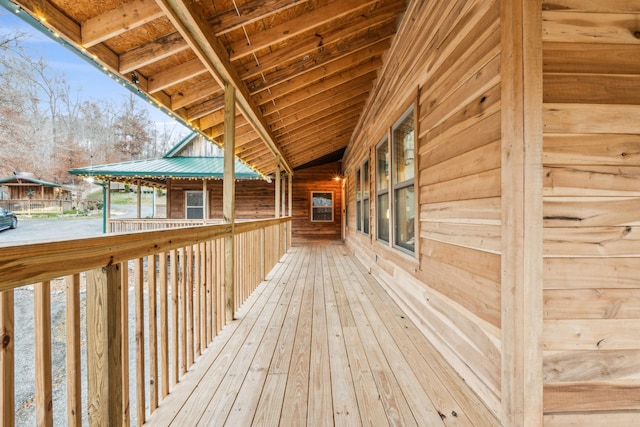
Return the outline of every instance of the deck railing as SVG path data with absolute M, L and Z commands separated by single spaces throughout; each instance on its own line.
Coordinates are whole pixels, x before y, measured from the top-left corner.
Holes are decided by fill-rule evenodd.
M 68 200 L 35 199 L 25 200 L 7 199 L 9 200 L 0 200 L 0 207 L 18 214 L 35 214 L 39 213 L 43 214 L 48 213 L 62 213 L 73 210 L 74 206 L 77 207 L 75 202 Z
M 55 409 L 56 423 L 79 426 L 84 422 L 103 425 L 141 425 L 175 387 L 225 324 L 224 271 L 225 239 L 234 236 L 236 266 L 234 276 L 235 310 L 241 305 L 290 246 L 290 218 L 284 218 L 145 232 L 0 248 L 0 426 L 15 425 L 15 394 L 16 366 L 31 356 L 35 359 L 35 410 L 37 425 L 52 425 Z M 27 287 L 33 290 L 33 351 L 19 354 L 15 351 L 15 334 L 25 326 L 14 323 L 16 289 Z M 52 329 L 57 333 L 64 329 L 65 376 L 62 385 L 52 379 L 53 364 Z M 52 295 L 59 299 L 59 292 L 64 292 L 64 328 L 52 324 Z M 66 387 L 66 402 L 54 402 L 54 387 Z M 80 321 L 85 308 L 85 322 Z M 59 289 L 53 295 L 52 287 Z
M 219 224 L 223 222 L 221 220 L 184 219 L 174 219 L 152 218 L 154 219 L 143 218 L 139 219 L 135 218 L 124 218 L 120 219 L 108 219 L 107 233 L 123 233 L 141 231 L 157 230 L 171 228 L 188 227 Z

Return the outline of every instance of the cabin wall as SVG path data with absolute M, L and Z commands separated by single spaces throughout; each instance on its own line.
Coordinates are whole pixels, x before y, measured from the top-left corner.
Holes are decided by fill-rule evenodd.
M 292 237 L 294 241 L 301 242 L 320 239 L 333 240 L 341 240 L 342 209 L 342 183 L 333 179 L 340 173 L 341 167 L 340 163 L 332 163 L 296 171 L 293 179 L 292 190 Z M 271 183 L 261 180 L 241 180 L 236 182 L 235 206 L 237 219 L 254 219 L 275 217 L 275 179 Z M 169 182 L 167 192 L 168 197 L 167 218 L 174 219 L 185 219 L 185 191 L 202 191 L 202 180 L 180 180 L 174 179 Z M 311 192 L 332 192 L 334 200 L 334 220 L 329 222 L 311 222 Z M 207 184 L 210 202 L 209 219 L 223 219 L 222 203 L 223 180 L 210 180 Z M 282 178 L 283 190 L 281 194 L 285 194 L 285 203 L 288 203 L 288 182 Z M 288 205 L 282 213 L 283 217 L 288 215 Z
M 544 161 L 544 393 L 545 421 L 547 425 L 595 425 L 598 419 L 605 425 L 636 425 L 640 417 L 640 81 L 639 1 L 617 2 L 583 2 L 575 0 L 543 1 Z
M 501 215 L 500 6 L 498 1 L 477 2 L 471 0 L 454 2 L 411 2 L 391 48 L 386 56 L 363 118 L 346 153 L 344 169 L 347 175 L 348 221 L 348 246 L 397 301 L 499 419 L 501 410 L 501 286 Z M 415 256 L 411 256 L 378 241 L 376 235 L 375 147 L 412 101 L 418 110 L 415 190 L 418 197 L 419 238 Z M 370 236 L 356 231 L 356 169 L 369 158 L 371 187 Z
M 245 180 L 236 182 L 236 189 L 235 202 L 237 219 L 254 219 L 275 217 L 275 184 L 260 180 Z M 202 181 L 196 180 L 171 180 L 168 189 L 168 218 L 175 219 L 185 219 L 185 191 L 202 191 Z M 222 198 L 223 190 L 223 180 L 209 180 L 207 184 L 209 195 L 209 218 L 223 220 Z
M 292 205 L 292 222 L 293 242 L 299 242 L 312 241 L 317 239 L 338 241 L 342 239 L 342 213 L 343 209 L 342 196 L 342 182 L 335 179 L 341 173 L 341 164 L 337 162 L 295 171 L 293 180 Z M 332 192 L 334 201 L 333 212 L 333 221 L 327 222 L 311 222 L 311 192 Z

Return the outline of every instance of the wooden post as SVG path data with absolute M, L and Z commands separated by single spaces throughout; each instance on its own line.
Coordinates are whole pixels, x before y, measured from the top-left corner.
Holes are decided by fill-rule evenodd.
M 282 187 L 281 182 L 281 172 L 279 158 L 276 165 L 275 178 L 275 218 L 280 218 L 281 210 L 281 191 Z
M 66 353 L 67 387 L 67 426 L 82 426 L 81 399 L 82 388 L 81 381 L 81 350 L 80 317 L 80 275 L 76 274 L 66 278 L 66 339 L 67 349 Z
M 8 290 L 0 293 L 0 425 L 5 426 L 13 426 L 15 423 L 15 386 L 14 363 L 14 290 Z
M 137 196 L 136 194 L 137 208 L 137 218 L 140 219 L 142 218 L 141 214 L 142 208 L 142 189 L 140 184 L 140 180 L 136 181 L 136 188 Z
M 123 398 L 122 387 L 122 371 L 121 350 L 122 346 L 121 307 L 121 264 L 116 264 L 87 272 L 87 294 L 86 298 L 87 338 L 88 404 L 89 425 L 101 425 L 118 426 L 122 425 L 123 416 L 122 402 Z
M 208 222 L 210 215 L 210 209 L 209 202 L 208 189 L 207 180 L 203 178 L 203 221 L 205 224 Z
M 503 0 L 501 4 L 502 70 L 502 272 L 501 280 L 502 327 L 502 377 L 501 381 L 502 425 L 517 426 L 543 426 L 543 379 L 542 375 L 543 301 L 542 273 L 543 269 L 542 154 L 542 4 L 541 0 Z
M 224 173 L 223 196 L 223 219 L 225 223 L 232 224 L 232 235 L 225 238 L 225 312 L 226 322 L 231 322 L 234 318 L 235 313 L 234 286 L 235 255 L 234 246 L 234 230 L 233 225 L 235 221 L 235 89 L 233 85 L 226 81 L 224 99 L 225 99 L 224 116 Z
M 36 371 L 36 422 L 38 426 L 53 426 L 53 420 L 52 371 L 51 350 L 51 312 L 50 289 L 50 282 L 46 281 L 35 285 L 34 296 L 35 351 L 36 355 L 35 365 Z
M 288 216 L 290 217 L 290 221 L 288 223 L 288 244 L 287 248 L 292 247 L 292 229 L 293 225 L 292 214 L 292 196 L 293 186 L 292 182 L 293 178 L 293 174 L 289 174 L 288 177 Z

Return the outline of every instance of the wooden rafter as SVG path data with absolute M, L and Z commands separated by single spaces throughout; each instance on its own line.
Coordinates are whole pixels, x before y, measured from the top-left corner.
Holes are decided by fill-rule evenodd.
M 282 42 L 304 32 L 311 30 L 338 18 L 364 8 L 376 2 L 377 0 L 336 0 L 327 5 L 276 26 L 270 28 L 251 37 L 248 45 L 246 40 L 241 40 L 231 45 L 231 60 L 235 61 L 274 44 Z
M 156 0 L 168 17 L 189 44 L 198 58 L 203 62 L 208 70 L 222 87 L 227 81 L 237 89 L 236 98 L 241 111 L 250 121 L 276 157 L 280 156 L 283 166 L 289 173 L 293 172 L 287 160 L 282 154 L 257 108 L 244 85 L 231 65 L 226 52 L 211 30 L 209 25 L 193 4 L 179 0 Z
M 162 11 L 153 0 L 133 0 L 105 13 L 92 18 L 82 23 L 81 27 L 82 31 L 82 45 L 86 47 L 90 47 L 121 34 L 133 28 L 139 27 L 164 15 Z

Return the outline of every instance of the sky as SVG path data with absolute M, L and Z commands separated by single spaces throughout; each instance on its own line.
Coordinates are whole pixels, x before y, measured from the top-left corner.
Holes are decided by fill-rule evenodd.
M 41 32 L 22 20 L 14 13 L 8 11 L 0 6 L 0 34 L 6 34 L 18 31 L 28 36 L 22 42 L 25 52 L 36 58 L 43 57 L 52 69 L 64 74 L 72 89 L 79 90 L 82 99 L 111 99 L 119 103 L 132 93 L 79 55 Z M 141 99 L 140 105 L 148 109 L 151 119 L 159 126 L 175 126 L 180 128 L 180 133 L 187 133 L 187 129 L 176 122 L 163 112 Z

